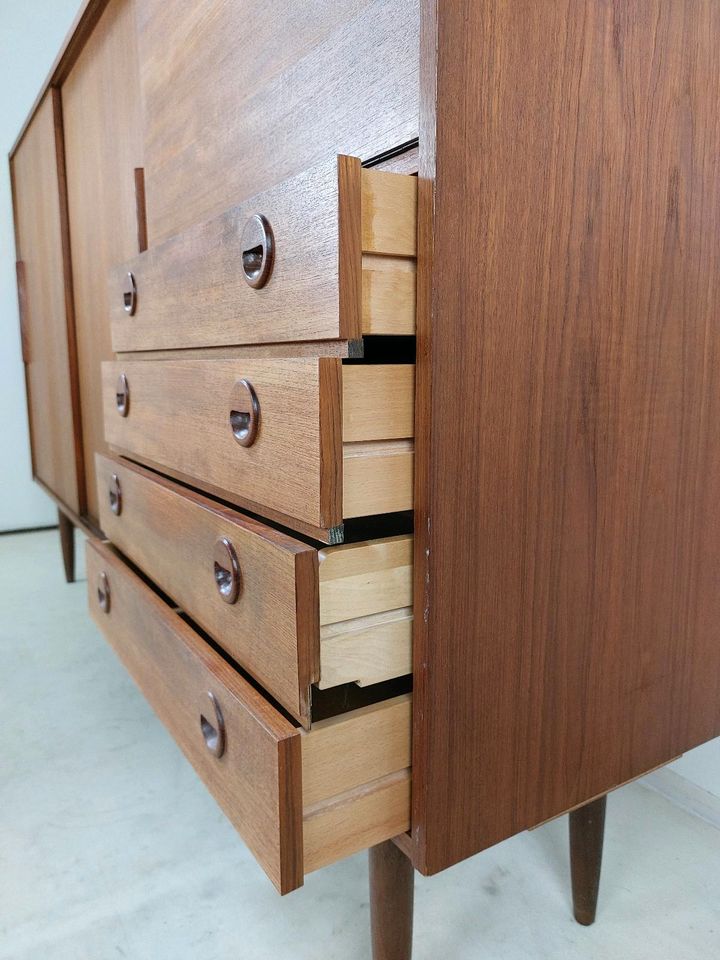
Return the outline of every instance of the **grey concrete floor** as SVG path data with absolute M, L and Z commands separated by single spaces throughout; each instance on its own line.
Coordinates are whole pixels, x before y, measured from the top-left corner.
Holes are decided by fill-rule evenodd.
M 361 854 L 309 877 L 303 889 L 280 899 L 106 645 L 86 613 L 85 583 L 64 584 L 56 530 L 0 537 L 0 960 L 358 960 L 369 957 L 366 857 Z M 617 792 L 609 801 L 604 873 L 598 919 L 594 928 L 580 928 L 571 920 L 565 820 L 560 820 L 515 838 L 434 878 L 416 880 L 415 960 L 710 960 L 720 955 L 720 831 L 676 807 L 639 783 Z M 84 576 L 82 540 L 78 538 L 80 576 Z

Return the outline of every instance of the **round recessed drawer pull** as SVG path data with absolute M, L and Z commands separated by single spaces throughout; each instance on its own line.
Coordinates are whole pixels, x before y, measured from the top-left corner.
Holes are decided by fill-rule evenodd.
M 217 699 L 211 691 L 207 693 L 212 709 L 207 712 L 211 714 L 210 720 L 202 713 L 200 717 L 200 726 L 206 747 L 216 758 L 220 758 L 224 754 L 226 745 L 226 735 L 224 719 Z
M 122 492 L 119 478 L 117 474 L 112 474 L 108 491 L 108 496 L 110 508 L 113 514 L 119 516 L 122 511 Z
M 131 272 L 128 272 L 124 278 L 122 296 L 123 294 L 123 306 L 126 313 L 131 316 L 135 314 L 137 303 L 137 288 L 135 278 Z
M 97 596 L 100 609 L 107 614 L 110 610 L 111 599 L 109 581 L 106 573 L 103 571 L 98 575 L 97 584 Z
M 116 406 L 119 414 L 123 417 L 128 416 L 130 399 L 129 392 L 129 386 L 127 378 L 125 374 L 121 373 L 118 378 L 116 386 Z
M 224 601 L 229 604 L 235 604 L 240 594 L 241 584 L 241 574 L 236 552 L 232 543 L 228 538 L 222 537 L 215 543 L 213 557 L 215 583 L 219 594 Z
M 231 396 L 229 421 L 235 439 L 241 446 L 250 447 L 256 440 L 260 417 L 260 405 L 254 389 L 248 380 L 240 379 L 234 385 Z
M 268 281 L 272 271 L 274 260 L 274 235 L 269 222 L 264 216 L 257 214 L 249 219 L 244 226 L 241 241 L 243 274 L 247 283 L 253 288 L 258 289 L 264 286 Z

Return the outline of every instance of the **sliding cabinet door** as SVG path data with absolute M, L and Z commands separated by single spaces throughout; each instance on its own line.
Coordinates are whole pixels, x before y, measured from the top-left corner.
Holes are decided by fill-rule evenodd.
M 50 88 L 11 159 L 16 236 L 18 281 L 33 468 L 33 474 L 64 504 L 77 513 L 84 509 L 81 447 L 75 386 L 71 295 L 67 286 L 67 233 L 64 211 L 62 136 L 58 90 Z
M 112 358 L 108 313 L 108 270 L 110 265 L 128 259 L 138 253 L 139 233 L 136 193 L 136 170 L 142 168 L 141 113 L 136 46 L 135 13 L 133 0 L 111 0 L 63 85 L 62 90 L 76 325 L 78 342 L 79 377 L 83 416 L 83 434 L 89 515 L 96 520 L 98 515 L 94 452 L 104 450 L 100 372 L 101 360 Z

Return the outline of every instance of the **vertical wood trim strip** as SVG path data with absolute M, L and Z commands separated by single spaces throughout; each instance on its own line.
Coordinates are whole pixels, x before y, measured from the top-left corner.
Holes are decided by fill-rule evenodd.
M 304 881 L 303 818 L 302 789 L 302 757 L 301 736 L 296 736 L 278 742 L 278 779 L 279 797 L 288 799 L 286 803 L 281 802 L 279 813 L 279 841 L 280 865 L 279 892 L 283 895 L 301 887 Z
M 360 161 L 355 157 L 338 156 L 337 166 L 338 186 L 338 254 L 339 322 L 340 338 L 349 340 L 360 339 L 362 332 L 361 304 L 362 300 L 362 241 L 361 218 L 362 196 L 362 170 Z
M 82 416 L 80 396 L 79 370 L 74 303 L 74 295 L 69 220 L 62 101 L 60 88 L 54 85 L 51 90 L 54 123 L 57 172 L 58 181 L 59 211 L 64 282 L 69 371 L 76 473 L 76 482 L 78 497 L 78 512 L 83 516 L 87 511 L 87 494 L 84 455 L 82 436 Z
M 145 191 L 145 176 L 143 167 L 134 168 L 134 171 L 137 227 L 138 247 L 138 252 L 143 253 L 148 249 L 147 229 L 146 198 Z
M 21 352 L 23 364 L 26 365 L 30 363 L 30 350 L 28 316 L 28 307 L 26 285 L 26 273 L 24 261 L 18 260 L 16 263 L 16 278 L 17 282 L 21 345 Z
M 432 718 L 431 688 L 428 681 L 429 627 L 433 585 L 430 578 L 432 520 L 430 486 L 430 464 L 432 441 L 432 294 L 434 201 L 436 163 L 436 106 L 437 88 L 438 0 L 423 0 L 421 8 L 420 57 L 420 125 L 418 183 L 418 214 L 415 413 L 414 478 L 414 526 L 413 707 L 412 766 L 413 772 L 411 834 L 414 846 L 413 863 L 422 872 L 426 871 L 427 823 L 426 793 L 429 774 L 428 725 Z
M 303 725 L 309 730 L 311 710 L 311 685 L 320 679 L 319 606 L 319 563 L 317 551 L 300 551 L 295 556 L 296 609 L 298 673 L 300 708 L 302 716 L 307 719 Z
M 318 363 L 319 391 L 320 445 L 320 506 L 321 526 L 329 528 L 342 523 L 343 513 L 342 479 L 343 475 L 342 412 L 342 364 L 338 358 L 319 358 Z
M 27 304 L 26 277 L 24 261 L 18 260 L 16 266 L 18 285 L 18 307 L 20 318 L 21 349 L 23 353 L 26 412 L 32 479 L 38 482 L 31 411 L 30 380 L 28 373 L 29 355 L 26 360 L 25 350 L 28 345 L 28 336 L 23 330 L 23 324 L 27 322 Z M 17 192 L 14 167 L 14 161 L 11 155 L 9 163 L 12 210 L 13 215 L 14 237 L 16 255 L 21 253 L 18 226 L 19 220 L 17 202 Z M 21 277 L 22 273 L 22 289 L 21 286 Z

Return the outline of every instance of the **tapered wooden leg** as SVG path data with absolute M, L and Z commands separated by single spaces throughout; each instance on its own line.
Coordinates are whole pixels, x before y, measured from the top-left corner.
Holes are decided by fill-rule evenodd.
M 61 545 L 66 581 L 70 583 L 74 582 L 75 553 L 74 538 L 74 527 L 68 516 L 58 509 L 58 519 Z
M 370 903 L 373 960 L 410 960 L 412 951 L 413 907 L 414 899 L 414 873 L 412 863 L 391 840 L 369 849 Z
M 588 926 L 595 922 L 601 871 L 607 796 L 603 796 L 570 813 L 569 818 L 571 867 L 574 914 L 577 923 Z

